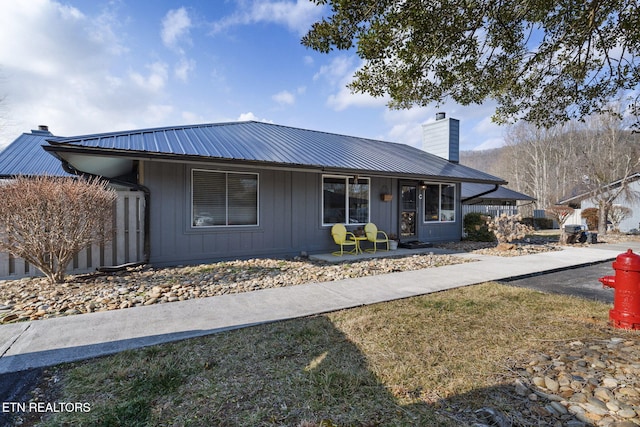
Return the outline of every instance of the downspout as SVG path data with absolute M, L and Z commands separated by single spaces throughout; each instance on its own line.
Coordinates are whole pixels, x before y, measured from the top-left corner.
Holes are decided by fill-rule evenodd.
M 494 188 L 489 190 L 464 199 L 461 199 L 461 203 L 463 203 L 469 200 L 470 200 L 474 199 L 498 190 L 499 186 L 499 184 L 494 184 Z
M 461 205 L 465 202 L 482 196 L 498 190 L 499 186 L 499 184 L 494 184 L 494 188 L 471 197 L 468 197 L 464 199 L 461 199 Z M 461 235 L 464 236 L 464 218 L 463 216 L 461 223 L 462 230 L 461 231 Z
M 62 160 L 62 166 L 63 170 L 68 173 L 79 176 L 102 179 L 112 184 L 116 184 L 128 187 L 135 191 L 142 191 L 144 194 L 145 203 L 144 216 L 144 225 L 143 256 L 143 260 L 142 264 L 148 264 L 150 257 L 150 192 L 149 188 L 143 185 L 131 183 L 114 178 L 109 178 L 77 170 L 65 160 Z M 105 269 L 112 271 L 114 267 L 105 267 Z

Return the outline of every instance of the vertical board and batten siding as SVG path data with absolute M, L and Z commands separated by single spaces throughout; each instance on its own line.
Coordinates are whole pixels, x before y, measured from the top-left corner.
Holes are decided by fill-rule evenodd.
M 111 242 L 101 245 L 96 244 L 81 251 L 74 257 L 67 270 L 68 274 L 76 274 L 90 272 L 101 266 L 111 266 L 144 261 L 144 218 L 145 200 L 144 193 L 137 191 L 118 191 L 113 210 L 114 231 Z M 11 280 L 25 277 L 42 276 L 41 272 L 36 268 L 20 258 L 15 258 L 6 253 L 0 252 L 0 280 Z
M 455 187 L 456 195 L 456 219 L 452 222 L 424 222 L 424 193 L 418 200 L 418 218 L 417 222 L 418 230 L 418 234 L 417 238 L 422 241 L 433 243 L 433 242 L 452 241 L 461 240 L 462 211 L 460 201 L 461 185 L 457 183 Z
M 281 256 L 297 254 L 303 251 L 322 251 L 329 247 L 330 236 L 326 229 L 320 226 L 320 175 L 311 173 L 285 170 L 256 170 L 227 167 L 190 166 L 185 164 L 148 162 L 145 166 L 145 184 L 151 192 L 150 227 L 151 263 L 159 265 L 210 262 L 214 260 L 266 256 Z M 258 226 L 227 226 L 204 228 L 191 227 L 191 172 L 193 168 L 233 172 L 258 172 Z
M 304 171 L 242 168 L 229 166 L 156 162 L 146 162 L 144 169 L 144 184 L 150 189 L 150 263 L 156 265 L 196 264 L 238 258 L 291 256 L 306 253 L 330 252 L 335 245 L 330 235 L 330 226 L 322 226 L 322 174 Z M 258 226 L 229 226 L 198 228 L 191 226 L 191 169 L 258 173 Z M 371 177 L 370 186 L 370 220 L 378 225 L 379 229 L 398 234 L 398 179 Z M 455 240 L 460 238 L 461 209 L 457 209 L 457 222 L 452 223 L 428 224 L 420 223 L 420 238 L 434 241 Z M 392 192 L 393 202 L 380 201 L 381 192 Z M 456 185 L 456 190 L 459 199 L 460 186 Z

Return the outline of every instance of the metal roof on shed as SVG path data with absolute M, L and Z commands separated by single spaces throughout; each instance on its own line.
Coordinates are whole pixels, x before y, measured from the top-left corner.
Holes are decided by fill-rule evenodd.
M 500 186 L 496 189 L 491 185 L 486 184 L 468 183 L 463 183 L 461 190 L 461 196 L 463 200 L 468 199 L 470 200 L 476 197 L 479 199 L 492 199 L 530 201 L 536 200 L 535 198 L 519 192 Z
M 62 152 L 66 148 L 81 152 L 103 153 L 112 156 L 142 156 L 148 155 L 195 160 L 229 160 L 285 166 L 335 170 L 364 171 L 371 173 L 425 177 L 443 177 L 458 181 L 478 181 L 504 184 L 504 180 L 477 170 L 455 163 L 407 145 L 252 121 L 248 121 L 158 128 L 108 133 L 56 139 L 49 142 L 53 145 L 47 151 Z
M 0 154 L 0 178 L 5 178 L 19 175 L 34 176 L 40 175 L 63 176 L 70 176 L 63 169 L 60 162 L 57 158 L 43 150 L 43 145 L 47 145 L 46 139 L 51 139 L 53 136 L 49 131 L 33 130 L 32 133 L 25 133 L 20 136 L 3 150 Z

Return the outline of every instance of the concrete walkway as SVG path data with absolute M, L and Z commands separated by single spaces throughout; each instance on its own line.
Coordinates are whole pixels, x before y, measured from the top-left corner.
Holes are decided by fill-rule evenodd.
M 47 366 L 110 354 L 125 350 L 205 335 L 262 323 L 294 318 L 420 295 L 490 281 L 496 281 L 576 267 L 614 259 L 628 248 L 640 253 L 640 243 L 631 242 L 617 245 L 601 244 L 585 247 L 570 247 L 558 252 L 551 252 L 510 258 L 469 254 L 457 254 L 479 260 L 476 262 L 330 282 L 309 284 L 141 307 L 4 325 L 0 326 L 0 374 Z

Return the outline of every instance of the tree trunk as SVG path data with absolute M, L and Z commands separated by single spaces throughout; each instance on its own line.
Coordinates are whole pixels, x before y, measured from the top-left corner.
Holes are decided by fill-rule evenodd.
M 565 233 L 564 229 L 561 225 L 560 230 L 559 244 L 564 245 L 568 244 L 567 243 L 567 237 L 568 237 L 567 233 Z
M 605 205 L 604 204 L 600 204 L 598 210 L 598 234 L 601 235 L 606 235 L 607 233 L 607 210 Z

